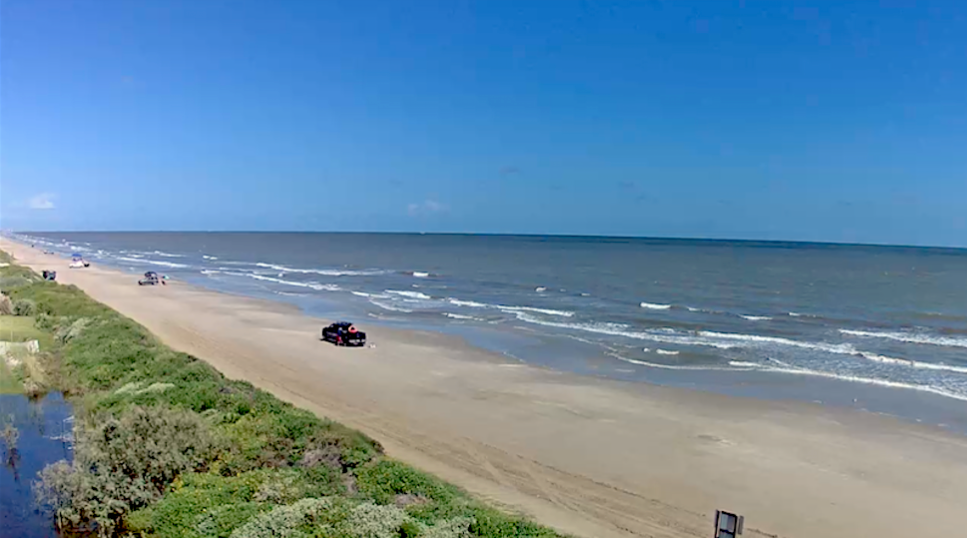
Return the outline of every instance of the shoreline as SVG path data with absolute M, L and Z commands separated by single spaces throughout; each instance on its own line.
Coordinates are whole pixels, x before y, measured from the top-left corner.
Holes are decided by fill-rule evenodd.
M 315 339 L 321 321 L 295 311 L 296 307 L 173 283 L 165 287 L 139 288 L 126 273 L 94 267 L 70 271 L 65 261 L 3 238 L 2 246 L 30 268 L 56 268 L 60 282 L 75 284 L 96 299 L 143 324 L 169 346 L 196 355 L 232 378 L 244 379 L 293 403 L 357 428 L 384 443 L 390 454 L 459 485 L 489 501 L 526 512 L 542 522 L 568 532 L 588 536 L 705 536 L 715 508 L 734 510 L 746 516 L 747 535 L 814 536 L 950 536 L 959 529 L 958 502 L 967 496 L 967 440 L 932 427 L 909 424 L 893 418 L 796 402 L 774 402 L 581 376 L 512 363 L 451 336 L 378 327 L 370 335 L 376 349 L 346 350 L 324 346 Z M 902 514 L 883 522 L 880 513 Z

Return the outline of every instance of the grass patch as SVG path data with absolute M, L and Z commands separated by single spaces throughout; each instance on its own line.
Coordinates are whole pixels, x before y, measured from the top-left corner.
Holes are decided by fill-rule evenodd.
M 24 388 L 19 376 L 15 375 L 8 366 L 5 359 L 0 358 L 0 394 L 22 394 Z
M 106 537 L 130 532 L 141 537 L 315 536 L 332 538 L 383 537 L 391 538 L 548 537 L 558 535 L 527 520 L 489 508 L 454 486 L 383 455 L 382 446 L 361 433 L 288 404 L 246 382 L 231 381 L 199 359 L 164 346 L 142 326 L 93 300 L 76 287 L 41 281 L 17 266 L 0 267 L 0 278 L 18 284 L 3 289 L 13 301 L 29 301 L 34 323 L 19 322 L 10 335 L 37 334 L 52 347 L 42 366 L 51 371 L 48 382 L 73 396 L 75 407 L 75 462 L 60 462 L 44 469 L 38 491 L 57 513 L 60 526 L 68 530 L 87 529 Z
M 49 335 L 35 326 L 35 318 L 31 316 L 0 316 L 0 341 L 15 342 L 25 342 L 31 340 L 38 340 L 42 344 L 46 342 L 49 346 L 50 340 Z

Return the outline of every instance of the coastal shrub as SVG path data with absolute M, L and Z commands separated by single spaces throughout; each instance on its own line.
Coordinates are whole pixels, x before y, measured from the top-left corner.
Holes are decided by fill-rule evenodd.
M 281 538 L 310 536 L 305 531 L 311 529 L 317 517 L 330 510 L 333 506 L 335 501 L 329 498 L 306 498 L 289 505 L 278 506 L 268 512 L 254 517 L 249 522 L 235 530 L 229 537 L 234 538 Z
M 125 528 L 137 534 L 141 533 L 169 537 L 225 536 L 260 512 L 271 509 L 271 505 L 258 502 L 253 500 L 261 485 L 271 478 L 268 472 L 258 471 L 233 477 L 225 477 L 208 473 L 188 473 L 174 482 L 165 496 L 157 503 L 132 513 L 124 522 Z
M 29 299 L 20 299 L 13 301 L 13 315 L 18 316 L 32 316 L 36 310 L 36 306 L 35 302 Z
M 77 428 L 74 461 L 70 464 L 63 461 L 43 469 L 37 490 L 39 499 L 53 508 L 60 525 L 70 527 L 93 522 L 101 535 L 106 536 L 112 533 L 119 519 L 126 513 L 161 497 L 163 489 L 181 473 L 201 468 L 213 458 L 215 446 L 207 426 L 197 414 L 163 407 L 148 408 L 134 407 L 117 417 L 95 417 L 94 426 Z
M 398 495 L 409 495 L 421 497 L 444 503 L 448 503 L 462 494 L 457 488 L 401 462 L 389 459 L 383 459 L 357 470 L 357 486 L 361 494 L 366 496 L 381 504 L 390 504 L 395 502 Z
M 11 299 L 5 294 L 0 294 L 0 315 L 13 315 L 13 305 Z

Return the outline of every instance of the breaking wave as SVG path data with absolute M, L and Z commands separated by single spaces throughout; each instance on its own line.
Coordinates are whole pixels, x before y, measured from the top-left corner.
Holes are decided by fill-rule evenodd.
M 122 256 L 115 259 L 132 263 L 152 265 L 174 268 L 188 268 L 189 265 L 171 262 L 135 257 L 133 256 Z
M 430 300 L 432 299 L 432 297 L 423 293 L 414 291 L 387 290 L 383 290 L 388 294 L 391 294 L 406 297 L 413 299 Z
M 866 352 L 860 352 L 856 354 L 870 361 L 919 369 L 945 371 L 967 374 L 967 367 L 948 365 L 940 363 L 928 363 L 906 359 L 889 357 Z
M 956 347 L 967 347 L 967 338 L 948 337 L 924 334 L 901 332 L 881 332 L 840 329 L 839 332 L 846 335 L 871 338 L 878 338 L 904 342 L 909 343 Z
M 514 313 L 531 312 L 560 317 L 572 317 L 575 312 L 525 306 L 514 306 L 482 303 L 457 299 L 448 297 L 447 302 L 455 306 L 475 308 L 486 308 L 495 309 L 507 313 Z
M 644 308 L 656 310 L 666 310 L 671 308 L 671 304 L 657 304 L 644 302 L 640 302 L 640 308 Z
M 285 285 L 306 288 L 322 291 L 340 291 L 342 288 L 334 284 L 325 284 L 314 282 L 300 282 L 287 280 L 251 273 L 224 272 L 223 274 L 234 276 L 246 277 L 262 281 L 265 281 Z
M 385 274 L 387 271 L 377 270 L 349 270 L 327 269 L 308 269 L 294 268 L 281 265 L 258 262 L 253 264 L 246 264 L 266 268 L 288 273 L 315 274 L 326 276 L 372 276 Z

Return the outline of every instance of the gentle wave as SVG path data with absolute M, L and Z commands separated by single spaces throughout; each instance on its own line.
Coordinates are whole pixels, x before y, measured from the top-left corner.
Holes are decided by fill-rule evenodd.
M 684 345 L 693 345 L 713 347 L 721 349 L 730 349 L 741 346 L 736 343 L 721 343 L 689 336 L 675 335 L 675 331 L 671 329 L 659 329 L 654 332 L 637 332 L 631 331 L 629 326 L 623 324 L 609 323 L 564 323 L 544 320 L 530 316 L 523 312 L 517 312 L 517 317 L 520 321 L 552 327 L 584 331 L 599 334 L 624 337 L 661 343 Z
M 707 337 L 740 342 L 757 343 L 764 343 L 797 347 L 822 351 L 840 354 L 852 354 L 857 352 L 851 344 L 831 344 L 823 342 L 806 342 L 778 337 L 732 333 L 724 333 L 709 331 L 698 331 L 698 335 Z
M 904 366 L 912 368 L 945 371 L 967 374 L 967 367 L 956 366 L 939 363 L 928 363 L 906 359 L 893 358 L 866 352 L 859 352 L 857 355 L 874 362 Z
M 483 319 L 465 315 L 458 314 L 454 313 L 445 312 L 441 315 L 453 319 L 461 320 L 484 321 Z
M 413 277 L 420 278 L 426 278 L 430 276 L 431 275 L 427 272 L 418 272 L 414 271 L 412 274 Z
M 154 260 L 144 258 L 132 257 L 135 255 L 129 256 L 131 257 L 125 256 L 115 258 L 118 260 L 141 264 L 155 265 L 174 268 L 186 268 L 190 266 L 184 264 Z
M 351 291 L 352 294 L 358 296 L 368 298 L 372 297 L 379 298 L 386 298 L 389 296 L 382 294 L 373 294 L 365 292 L 357 291 Z
M 163 252 L 163 251 L 156 250 L 152 252 L 152 253 L 159 256 L 166 257 L 178 258 L 185 257 L 182 255 Z
M 546 291 L 547 289 L 547 287 L 541 286 L 535 288 L 535 292 L 541 293 Z
M 655 368 L 674 370 L 709 371 L 758 372 L 810 376 L 849 382 L 920 391 L 967 402 L 967 394 L 958 393 L 929 385 L 924 385 L 842 374 L 793 367 L 779 361 L 773 361 L 781 366 L 771 366 L 758 363 L 742 361 L 729 361 L 729 367 L 707 366 L 668 365 L 627 358 L 616 354 L 608 354 L 617 359 L 629 363 Z
M 943 346 L 956 347 L 967 347 L 967 338 L 958 338 L 914 333 L 894 332 L 881 332 L 840 329 L 840 333 L 853 336 L 887 339 L 909 343 Z
M 671 304 L 657 304 L 644 302 L 640 302 L 640 308 L 644 308 L 656 310 L 666 310 L 671 308 Z
M 754 321 L 764 321 L 771 320 L 772 318 L 768 316 L 741 315 L 740 313 L 739 317 L 740 317 L 747 320 Z
M 288 273 L 315 274 L 326 276 L 372 276 L 385 274 L 387 271 L 377 270 L 347 270 L 325 269 L 308 269 L 294 268 L 281 265 L 264 263 L 260 262 L 252 264 L 241 262 L 234 262 L 238 264 L 253 265 L 259 267 L 277 270 Z
M 681 352 L 677 351 L 668 350 L 660 349 L 656 349 L 655 352 L 660 355 L 667 355 L 672 356 L 677 355 Z
M 251 273 L 224 272 L 226 275 L 246 277 L 258 280 L 271 282 L 286 285 L 298 287 L 308 288 L 320 291 L 340 291 L 342 288 L 334 284 L 324 284 L 313 282 L 300 282 L 292 281 Z
M 385 290 L 384 289 L 385 293 L 397 295 L 413 299 L 430 300 L 433 298 L 431 296 L 424 294 L 420 292 L 412 291 L 389 290 Z
M 572 317 L 575 312 L 524 306 L 513 306 L 494 304 L 489 304 L 463 300 L 452 298 L 446 299 L 451 305 L 475 308 L 489 308 L 499 310 L 506 313 L 512 313 L 531 312 L 554 316 L 565 317 Z
M 389 311 L 407 313 L 412 313 L 414 310 L 407 309 L 384 303 L 373 298 L 369 298 L 369 302 L 376 306 Z
M 608 355 L 618 360 L 628 363 L 654 368 L 673 370 L 698 371 L 736 371 L 736 368 L 711 366 L 700 366 L 674 365 L 655 363 L 626 357 L 613 353 L 608 353 Z
M 204 255 L 203 254 L 203 259 L 208 260 L 218 260 L 218 258 L 214 256 Z
M 865 377 L 799 368 L 774 360 L 780 366 L 776 367 L 765 365 L 760 366 L 756 369 L 763 372 L 810 376 L 866 384 L 920 391 L 967 402 L 967 394 L 955 392 L 929 385 L 923 385 Z

